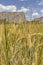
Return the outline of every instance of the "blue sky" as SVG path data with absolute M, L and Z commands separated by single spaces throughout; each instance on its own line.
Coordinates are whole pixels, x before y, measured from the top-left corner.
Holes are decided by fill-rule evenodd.
M 32 13 L 32 18 L 37 18 L 43 16 L 43 0 L 0 0 L 0 12 L 4 12 L 2 11 L 7 12 L 5 11 L 10 12 L 17 12 L 15 11 L 19 12 L 23 11 L 25 14 L 27 20 L 31 19 L 30 18 L 30 13 Z

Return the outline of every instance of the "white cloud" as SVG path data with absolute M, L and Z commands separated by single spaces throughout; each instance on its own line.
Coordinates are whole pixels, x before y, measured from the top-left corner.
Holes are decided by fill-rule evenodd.
M 43 13 L 43 10 L 41 10 L 41 13 Z
M 36 12 L 31 15 L 33 16 L 38 16 L 40 15 Z
M 15 5 L 9 5 L 7 6 L 0 4 L 0 12 L 6 11 L 4 12 L 8 11 L 11 12 L 15 12 L 17 8 Z
M 6 6 L 2 4 L 0 4 L 0 12 L 22 12 L 27 13 L 25 12 L 29 11 L 29 8 L 21 7 L 21 9 L 19 10 L 16 9 L 18 8 L 14 5 L 8 5 Z
M 29 11 L 29 8 L 21 7 L 20 11 L 19 9 L 18 12 L 22 12 L 27 13 L 25 12 Z
M 38 5 L 43 5 L 43 2 L 39 2 L 41 3 L 38 3 Z
M 41 1 L 37 4 L 39 5 L 43 5 L 43 0 L 39 0 Z

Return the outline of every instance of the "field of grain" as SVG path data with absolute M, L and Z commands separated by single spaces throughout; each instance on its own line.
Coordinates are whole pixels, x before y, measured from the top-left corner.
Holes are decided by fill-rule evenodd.
M 43 65 L 43 24 L 41 23 L 36 23 L 38 24 L 34 23 L 23 23 L 19 24 L 11 23 L 7 24 L 6 22 L 6 24 L 2 23 L 0 25 L 0 65 Z

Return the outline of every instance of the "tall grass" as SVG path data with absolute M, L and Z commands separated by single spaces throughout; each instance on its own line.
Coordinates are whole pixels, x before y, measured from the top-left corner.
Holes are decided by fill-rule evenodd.
M 30 23 L 32 24 L 28 23 L 24 23 L 18 24 L 20 23 L 16 24 L 18 23 L 1 23 L 0 26 L 0 61 L 1 59 L 0 65 L 43 65 L 43 24 L 42 23 L 38 24 L 40 23 L 35 24 L 37 23 Z

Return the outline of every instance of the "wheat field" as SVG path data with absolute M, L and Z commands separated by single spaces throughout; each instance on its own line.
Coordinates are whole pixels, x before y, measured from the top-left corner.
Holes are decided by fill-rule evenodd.
M 0 65 L 43 65 L 43 24 L 41 23 L 36 23 L 38 24 L 34 23 L 20 23 L 22 24 L 8 23 L 9 24 L 5 23 L 7 24 L 1 23 L 0 26 Z

